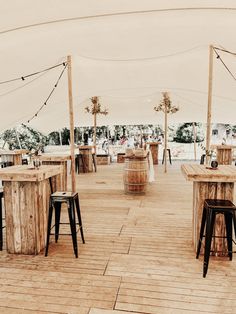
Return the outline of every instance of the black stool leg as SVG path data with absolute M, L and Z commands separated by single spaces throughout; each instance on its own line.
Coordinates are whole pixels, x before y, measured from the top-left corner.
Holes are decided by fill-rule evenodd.
M 0 197 L 0 251 L 2 251 L 3 243 L 3 235 L 2 220 L 2 197 Z
M 202 240 L 204 232 L 206 221 L 206 211 L 205 206 L 203 209 L 202 218 L 200 230 L 200 233 L 198 245 L 197 249 L 196 258 L 197 260 L 199 257 L 199 256 L 201 248 Z
M 50 238 L 51 228 L 52 217 L 53 211 L 53 205 L 50 199 L 49 209 L 48 216 L 47 236 L 46 245 L 45 252 L 45 256 L 49 255 L 48 254 L 48 250 Z
M 76 229 L 75 212 L 73 199 L 69 201 L 68 208 L 68 212 L 70 223 L 71 232 L 72 238 L 73 243 L 74 253 L 77 259 L 78 257 L 77 239 Z
M 80 210 L 79 199 L 77 194 L 77 197 L 75 199 L 76 208 L 78 220 L 79 222 L 80 231 L 82 242 L 85 243 L 85 241 L 83 231 L 82 220 Z
M 232 216 L 234 227 L 234 233 L 236 239 L 236 211 L 234 210 L 232 214 Z
M 172 164 L 171 155 L 170 149 L 168 149 L 169 157 L 170 164 Z
M 165 153 L 165 149 L 163 149 L 163 153 L 162 164 L 164 164 Z
M 61 213 L 61 204 L 60 202 L 56 202 L 54 203 L 55 213 L 55 242 L 57 243 L 59 236 L 60 219 Z
M 226 228 L 227 244 L 228 248 L 228 255 L 231 261 L 232 259 L 232 213 L 224 213 L 225 222 Z
M 204 259 L 203 270 L 203 277 L 206 277 L 207 272 L 208 268 L 210 252 L 211 248 L 211 244 L 213 231 L 215 220 L 215 214 L 214 212 L 213 214 L 211 209 L 208 209 L 207 218 L 206 228 L 205 245 Z

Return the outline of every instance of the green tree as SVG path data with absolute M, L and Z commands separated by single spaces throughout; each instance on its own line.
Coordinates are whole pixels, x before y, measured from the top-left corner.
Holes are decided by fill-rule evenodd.
M 176 134 L 174 138 L 174 141 L 181 143 L 193 143 L 194 141 L 193 127 L 193 123 L 184 123 L 179 126 L 176 132 Z M 194 125 L 197 126 L 196 142 L 200 142 L 204 140 L 204 137 L 199 127 L 201 126 L 199 125 L 201 124 L 197 123 Z

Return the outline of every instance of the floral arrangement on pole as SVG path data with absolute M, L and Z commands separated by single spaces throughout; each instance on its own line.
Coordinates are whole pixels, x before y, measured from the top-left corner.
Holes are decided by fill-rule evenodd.
M 108 109 L 103 109 L 102 110 L 101 105 L 99 101 L 99 97 L 98 96 L 94 96 L 91 98 L 90 99 L 92 103 L 91 107 L 87 106 L 85 108 L 86 113 L 97 114 L 107 115 L 108 113 Z
M 175 106 L 172 105 L 172 101 L 170 99 L 169 93 L 167 92 L 163 92 L 162 95 L 163 95 L 163 99 L 161 100 L 160 104 L 154 107 L 154 110 L 158 112 L 163 110 L 164 114 L 166 109 L 167 113 L 168 114 L 173 114 L 179 111 L 179 107 Z
M 94 96 L 90 99 L 92 103 L 90 107 L 89 106 L 85 107 L 85 111 L 88 113 L 91 113 L 94 117 L 94 127 L 93 142 L 95 153 L 96 155 L 96 136 L 97 118 L 97 114 L 107 115 L 108 113 L 108 109 L 102 109 L 99 101 L 99 97 L 98 96 Z
M 179 109 L 179 107 L 175 106 L 173 106 L 168 92 L 163 92 L 162 95 L 163 95 L 163 99 L 161 100 L 160 104 L 154 107 L 154 110 L 158 112 L 160 111 L 164 112 L 165 116 L 165 139 L 164 152 L 165 170 L 163 171 L 167 172 L 167 162 L 166 158 L 167 146 L 167 133 L 168 129 L 167 124 L 167 115 L 176 113 Z

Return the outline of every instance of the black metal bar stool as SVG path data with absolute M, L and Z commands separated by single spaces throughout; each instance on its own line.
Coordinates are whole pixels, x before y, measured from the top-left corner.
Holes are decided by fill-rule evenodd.
M 50 200 L 48 218 L 47 236 L 45 252 L 45 256 L 49 255 L 48 254 L 48 250 L 51 232 L 52 228 L 56 227 L 55 228 L 55 242 L 57 243 L 59 236 L 59 228 L 61 224 L 70 224 L 71 233 L 73 245 L 74 253 L 77 259 L 78 256 L 77 233 L 76 226 L 79 226 L 82 242 L 85 243 L 82 224 L 79 201 L 78 192 L 55 192 L 50 196 Z M 61 211 L 61 207 L 62 203 L 66 203 L 67 205 L 69 219 L 69 223 L 64 223 L 60 222 Z M 53 211 L 55 208 L 55 225 L 51 227 Z M 78 223 L 76 220 L 75 207 L 77 213 Z
M 200 230 L 200 235 L 197 250 L 196 258 L 198 258 L 200 253 L 202 240 L 205 236 L 204 262 L 203 267 L 203 277 L 207 277 L 206 276 L 208 269 L 209 260 L 211 249 L 211 245 L 212 237 L 216 237 L 219 238 L 219 236 L 213 236 L 213 233 L 216 215 L 218 214 L 222 214 L 224 215 L 226 230 L 226 237 L 222 236 L 222 238 L 227 238 L 228 255 L 230 260 L 232 260 L 232 244 L 233 240 L 232 233 L 232 222 L 234 226 L 235 237 L 236 235 L 236 206 L 232 202 L 228 200 L 207 199 L 204 201 L 204 205 Z M 206 228 L 205 235 L 204 235 L 204 231 Z
M 3 226 L 3 222 L 2 207 L 3 192 L 1 188 L 0 190 L 0 251 L 2 251 L 3 245 L 3 228 L 5 228 L 5 226 Z
M 171 157 L 171 153 L 170 149 L 166 149 L 169 157 L 169 161 L 171 165 L 172 163 Z M 164 164 L 165 153 L 165 149 L 163 149 L 163 153 L 162 164 Z

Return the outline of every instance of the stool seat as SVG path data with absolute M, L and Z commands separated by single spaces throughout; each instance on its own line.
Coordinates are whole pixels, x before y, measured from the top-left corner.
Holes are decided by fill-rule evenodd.
M 63 191 L 58 191 L 50 195 L 50 200 L 48 216 L 47 238 L 46 242 L 45 255 L 46 257 L 48 255 L 48 251 L 51 232 L 51 229 L 55 227 L 55 242 L 57 242 L 59 238 L 59 229 L 61 224 L 69 224 L 60 222 L 61 212 L 61 203 L 67 203 L 67 207 L 71 232 L 72 239 L 75 257 L 78 257 L 77 234 L 76 226 L 78 225 L 80 231 L 82 242 L 85 243 L 82 224 L 82 220 L 80 211 L 79 198 L 77 192 Z M 52 220 L 53 210 L 55 210 L 55 224 L 51 227 Z M 77 215 L 78 222 L 76 222 L 76 216 L 75 211 Z
M 66 192 L 62 191 L 58 191 L 54 192 L 52 195 L 51 193 L 51 198 L 55 199 L 58 198 L 63 199 L 60 201 L 66 201 L 68 197 L 69 198 L 73 198 L 78 194 L 77 192 L 73 192 L 67 191 Z
M 220 209 L 221 210 L 227 209 L 234 210 L 236 209 L 236 207 L 230 200 L 214 199 L 207 199 L 204 201 L 204 205 L 214 210 Z
M 206 199 L 204 202 L 201 225 L 200 229 L 200 233 L 196 256 L 197 259 L 200 253 L 202 241 L 203 237 L 205 237 L 204 261 L 203 268 L 203 277 L 207 277 L 206 276 L 208 269 L 209 260 L 211 249 L 211 244 L 212 238 L 216 237 L 219 238 L 219 236 L 213 235 L 214 226 L 217 213 L 218 214 L 222 214 L 224 215 L 226 230 L 226 237 L 222 235 L 222 238 L 227 238 L 227 242 L 228 254 L 230 260 L 232 260 L 233 255 L 232 244 L 233 240 L 232 233 L 232 224 L 233 222 L 235 237 L 236 235 L 236 207 L 230 200 L 218 199 Z M 205 235 L 203 234 L 205 229 Z

